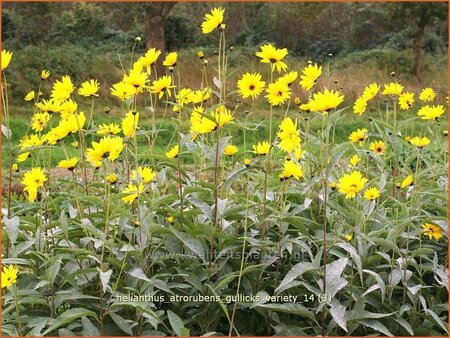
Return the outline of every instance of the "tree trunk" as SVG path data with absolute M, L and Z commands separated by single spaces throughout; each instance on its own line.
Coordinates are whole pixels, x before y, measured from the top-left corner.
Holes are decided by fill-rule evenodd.
M 165 22 L 168 14 L 170 10 L 177 2 L 146 2 L 145 5 L 145 10 L 146 16 L 145 20 L 146 40 L 146 49 L 153 48 L 164 50 L 165 46 L 164 32 L 165 30 Z
M 422 57 L 422 53 L 423 43 L 426 25 L 425 20 L 421 19 L 418 24 L 414 42 L 414 75 L 417 81 L 420 82 L 421 80 L 421 75 Z

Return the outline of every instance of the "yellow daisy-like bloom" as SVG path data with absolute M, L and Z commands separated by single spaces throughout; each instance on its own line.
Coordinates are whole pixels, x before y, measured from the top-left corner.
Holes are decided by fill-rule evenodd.
M 282 173 L 279 174 L 279 178 L 283 180 L 286 179 L 293 177 L 297 180 L 300 180 L 303 176 L 303 171 L 301 165 L 291 160 L 285 160 Z
M 148 75 L 151 73 L 151 66 L 155 64 L 161 53 L 161 51 L 154 48 L 150 48 L 139 60 L 140 66 L 146 69 Z
M 270 151 L 271 146 L 269 142 L 265 141 L 261 142 L 259 142 L 255 145 L 253 145 L 253 150 L 252 152 L 257 155 L 267 155 Z
M 129 74 L 128 75 L 124 75 L 123 80 L 123 82 L 133 86 L 136 90 L 136 94 L 138 93 L 142 93 L 143 91 L 147 86 L 146 87 L 148 80 L 148 73 L 144 72 L 141 71 L 143 70 L 135 69 L 131 69 Z
M 23 137 L 22 138 L 19 145 L 21 149 L 25 149 L 28 148 L 42 145 L 44 143 L 44 139 L 39 137 L 39 135 L 35 134 L 30 134 L 32 135 L 27 135 Z
M 88 97 L 93 96 L 97 97 L 99 96 L 97 93 L 100 87 L 98 81 L 93 79 L 89 80 L 91 81 L 87 81 L 83 82 L 78 90 L 78 94 L 82 96 Z
M 351 165 L 352 166 L 357 166 L 361 160 L 359 156 L 356 154 L 354 155 L 353 155 L 349 161 L 349 162 Z
M 211 10 L 211 14 L 205 14 L 204 21 L 201 26 L 202 28 L 202 33 L 205 34 L 211 33 L 211 32 L 220 27 L 223 21 L 224 17 L 224 12 L 225 10 L 223 8 L 219 7 L 220 8 L 215 8 Z
M 234 119 L 230 111 L 223 105 L 215 109 L 215 110 L 212 115 L 214 116 L 217 126 L 218 124 L 219 129 L 229 123 Z
M 79 158 L 77 157 L 73 157 L 73 158 L 66 160 L 62 160 L 58 163 L 57 167 L 59 168 L 68 169 L 69 171 L 73 171 L 78 163 L 79 162 Z
M 188 88 L 182 88 L 180 90 L 176 96 L 177 103 L 178 104 L 173 106 L 173 111 L 176 112 L 180 110 L 180 108 L 185 106 L 193 102 L 194 96 L 194 94 L 192 90 Z
M 117 182 L 117 176 L 113 173 L 110 174 L 105 177 L 105 178 L 108 183 L 113 184 Z
M 190 117 L 190 122 L 191 126 L 190 128 L 190 132 L 196 134 L 202 134 L 209 133 L 216 129 L 217 127 L 217 123 L 213 121 L 213 120 L 199 114 L 204 112 L 202 107 L 198 107 L 196 108 L 195 108 Z
M 400 187 L 401 188 L 403 189 L 413 185 L 414 184 L 413 181 L 413 176 L 411 175 L 409 175 L 401 182 Z
M 354 143 L 356 143 L 358 142 L 360 146 L 362 146 L 364 141 L 368 136 L 367 133 L 368 133 L 368 129 L 365 128 L 361 129 L 358 128 L 357 130 L 352 132 L 349 136 L 349 140 Z
M 49 71 L 44 69 L 43 71 L 42 69 L 40 76 L 41 80 L 45 80 L 49 78 L 50 74 L 50 72 Z
M 301 77 L 300 85 L 303 89 L 307 90 L 311 90 L 316 83 L 319 77 L 320 77 L 322 73 L 322 69 L 321 65 L 320 68 L 317 64 L 311 65 L 313 64 L 309 64 L 308 66 L 303 69 Z
M 347 241 L 351 241 L 353 239 L 353 235 L 351 234 L 345 234 L 345 236 L 344 236 Z
M 38 188 L 42 187 L 47 179 L 44 173 L 44 169 L 38 168 L 33 168 L 25 173 L 21 183 L 25 186 L 24 189 L 28 194 L 28 201 L 33 202 L 37 199 L 37 192 Z
M 136 93 L 136 88 L 131 84 L 122 81 L 113 85 L 110 89 L 112 95 L 122 100 L 124 100 L 132 98 Z
M 224 154 L 228 156 L 232 156 L 236 154 L 238 151 L 238 147 L 234 145 L 227 144 L 224 150 Z
M 163 66 L 170 67 L 175 67 L 177 62 L 177 52 L 172 52 L 168 54 L 167 54 L 164 61 L 163 62 Z
M 244 99 L 250 97 L 254 100 L 260 95 L 263 90 L 265 86 L 265 82 L 261 80 L 261 73 L 245 73 L 240 80 L 237 81 L 238 92 Z
M 353 110 L 355 114 L 361 115 L 366 111 L 367 107 L 367 101 L 365 97 L 364 96 L 360 96 L 355 102 L 353 106 Z
M 70 76 L 67 75 L 62 77 L 61 81 L 57 80 L 53 85 L 53 89 L 51 93 L 51 98 L 57 101 L 61 102 L 66 100 L 69 99 L 75 88 L 71 80 Z
M 346 174 L 340 178 L 338 184 L 337 182 L 337 187 L 339 192 L 345 194 L 345 199 L 355 198 L 358 192 L 363 189 L 364 185 L 368 180 L 362 176 L 361 172 L 357 171 L 353 171 L 349 174 Z
M 13 163 L 11 168 L 14 172 L 18 172 L 19 170 L 19 168 L 18 163 Z
M 13 53 L 6 50 L 2 50 L 1 53 L 1 69 L 2 71 L 7 68 L 12 58 Z
M 384 89 L 382 93 L 383 95 L 398 96 L 402 93 L 403 89 L 403 86 L 398 83 L 390 83 L 384 85 Z
M 336 190 L 336 186 L 337 186 L 335 182 L 330 182 L 328 185 L 328 187 L 332 190 Z
M 443 237 L 443 232 L 441 228 L 441 227 L 438 226 L 430 223 L 424 223 L 426 224 L 422 224 L 422 228 L 426 231 L 424 231 L 424 235 L 428 236 L 430 240 L 434 238 L 434 239 L 438 240 Z
M 311 111 L 321 112 L 325 113 L 331 110 L 336 108 L 342 103 L 344 99 L 344 95 L 340 95 L 339 91 L 330 90 L 325 89 L 323 93 L 321 92 L 314 94 L 312 99 L 308 103 L 309 107 Z
M 287 86 L 291 86 L 292 83 L 295 82 L 298 77 L 298 72 L 296 71 L 292 71 L 278 78 L 277 81 L 280 81 L 286 83 Z
M 410 136 L 405 136 L 404 140 L 408 143 L 412 143 L 411 142 L 412 137 Z
M 418 148 L 422 148 L 430 144 L 430 139 L 427 137 L 413 137 L 410 141 L 409 143 L 418 147 Z
M 25 161 L 29 158 L 31 157 L 31 153 L 29 152 L 24 152 L 17 156 L 17 161 L 20 163 Z
M 159 100 L 160 98 L 161 100 L 165 93 L 169 97 L 171 97 L 171 88 L 172 88 L 176 87 L 171 85 L 171 80 L 172 80 L 170 76 L 164 76 L 162 77 L 161 77 L 157 80 L 153 81 L 152 85 L 150 88 L 150 92 L 155 94 L 159 94 Z
M 28 92 L 24 98 L 25 101 L 31 101 L 33 100 L 35 96 L 35 92 L 33 91 L 29 91 L 31 92 Z
M 165 153 L 165 156 L 170 159 L 172 159 L 176 158 L 179 154 L 179 146 L 178 144 L 174 146 L 169 150 L 169 151 Z
M 87 149 L 86 154 L 86 159 L 95 167 L 100 167 L 103 159 L 109 159 L 111 162 L 118 158 L 123 149 L 123 141 L 121 137 L 113 137 L 107 136 L 102 138 L 99 142 L 92 142 L 92 148 Z
M 368 101 L 374 98 L 378 93 L 380 89 L 380 85 L 378 85 L 377 83 L 373 83 L 364 88 L 362 96 L 366 101 Z
M 380 191 L 375 187 L 371 187 L 366 190 L 364 194 L 364 198 L 366 198 L 368 200 L 374 200 L 380 197 Z
M 280 49 L 275 48 L 272 44 L 267 44 L 260 47 L 262 51 L 256 52 L 256 56 L 261 58 L 260 62 L 265 63 L 271 63 L 272 69 L 273 70 L 276 68 L 279 73 L 287 69 L 287 65 L 283 62 L 281 60 L 288 54 L 288 50 L 286 48 Z
M 83 127 L 86 121 L 86 117 L 84 113 L 85 112 L 79 112 L 81 113 L 71 115 L 66 119 L 61 120 L 59 126 L 59 127 L 64 128 L 67 133 L 68 134 L 75 133 L 81 130 Z
M 424 120 L 435 120 L 440 117 L 444 114 L 444 107 L 443 105 L 431 106 L 427 105 L 418 110 L 418 115 Z
M 372 142 L 369 147 L 369 149 L 373 151 L 375 153 L 379 155 L 381 155 L 385 153 L 386 148 L 386 144 L 382 141 L 375 141 L 377 142 Z
M 131 179 L 139 183 L 143 183 L 146 184 L 152 182 L 156 176 L 156 174 L 153 170 L 152 168 L 146 166 L 144 167 L 138 167 L 137 171 L 133 170 L 131 174 Z
M 36 107 L 37 107 L 41 110 L 50 114 L 61 111 L 61 103 L 55 100 L 50 99 L 48 100 L 43 99 L 42 102 L 40 102 L 36 103 Z
M 435 99 L 436 95 L 435 91 L 431 88 L 429 87 L 425 88 L 424 88 L 419 95 L 419 99 L 422 101 L 427 102 L 433 101 Z
M 144 184 L 142 184 L 142 183 L 137 186 L 131 183 L 121 192 L 128 195 L 122 197 L 123 202 L 127 203 L 132 204 L 137 197 L 143 193 L 144 189 Z
M 68 99 L 60 104 L 60 110 L 61 118 L 65 119 L 68 118 L 76 112 L 78 107 L 77 103 L 71 99 Z
M 405 110 L 410 109 L 412 106 L 414 102 L 414 93 L 406 92 L 404 93 L 402 93 L 399 97 L 399 105 L 400 109 Z
M 192 97 L 192 102 L 196 104 L 205 102 L 206 101 L 211 98 L 212 90 L 212 89 L 207 87 L 202 90 L 197 90 L 193 92 Z
M 282 104 L 287 100 L 290 98 L 291 92 L 290 88 L 285 82 L 281 81 L 276 81 L 278 82 L 270 83 L 266 90 L 267 95 L 265 95 L 266 100 L 267 98 L 268 103 L 272 105 L 273 106 L 278 106 Z
M 174 217 L 173 216 L 169 216 L 165 219 L 171 224 L 175 223 L 174 222 Z
M 138 126 L 139 117 L 139 113 L 130 110 L 122 120 L 121 125 L 124 136 L 131 138 L 135 136 L 136 130 Z
M 247 168 L 248 167 L 251 165 L 251 159 L 249 158 L 244 158 L 244 164 Z
M 32 129 L 37 132 L 39 132 L 43 130 L 49 122 L 51 115 L 45 112 L 41 113 L 35 113 L 32 117 Z
M 115 123 L 111 123 L 109 124 L 103 124 L 99 125 L 98 129 L 96 133 L 100 135 L 114 135 L 120 133 L 121 129 L 119 125 Z
M 2 271 L 1 272 L 1 288 L 5 288 L 3 287 L 9 288 L 9 287 L 17 282 L 17 278 L 19 271 L 18 267 L 13 265 L 9 265 L 8 267 L 4 266 Z
M 297 121 L 294 122 L 289 116 L 281 122 L 279 127 L 279 131 L 277 135 L 280 139 L 279 147 L 285 151 L 290 152 L 300 145 L 301 140 L 300 137 L 300 132 L 297 126 Z

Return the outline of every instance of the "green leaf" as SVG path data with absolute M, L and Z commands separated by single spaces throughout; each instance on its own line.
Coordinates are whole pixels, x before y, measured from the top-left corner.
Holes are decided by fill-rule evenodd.
M 3 221 L 8 238 L 12 245 L 14 245 L 15 244 L 19 233 L 19 229 L 20 219 L 17 215 L 9 219 L 6 215 L 4 216 L 3 217 Z
M 268 304 L 258 304 L 250 307 L 253 308 L 265 308 L 272 311 L 298 315 L 306 318 L 313 322 L 317 325 L 319 325 L 313 313 L 307 308 L 300 304 L 296 303 L 288 303 L 282 304 L 270 303 Z
M 330 313 L 332 317 L 339 326 L 347 332 L 348 332 L 345 318 L 346 310 L 345 306 L 339 304 L 337 305 L 331 306 L 330 311 Z
M 116 324 L 122 331 L 126 333 L 130 336 L 133 336 L 132 327 L 138 324 L 136 322 L 132 325 L 130 325 L 134 322 L 130 320 L 126 320 L 118 314 L 110 312 L 109 315 Z
M 61 327 L 72 322 L 77 319 L 84 316 L 88 317 L 92 317 L 98 320 L 97 315 L 97 314 L 84 308 L 73 308 L 75 309 L 70 309 L 59 315 L 56 320 L 51 323 L 47 330 L 43 332 L 44 336 Z
M 205 250 L 200 241 L 194 238 L 188 234 L 174 229 L 171 229 L 172 233 L 174 233 L 177 238 L 188 248 L 192 251 L 204 262 L 205 262 L 206 256 Z
M 81 320 L 83 327 L 83 336 L 99 336 L 100 334 L 100 332 L 96 326 L 85 316 L 84 315 L 81 319 Z
M 361 320 L 360 322 L 361 324 L 369 327 L 387 336 L 394 336 L 383 324 L 378 321 L 374 320 Z
M 284 292 L 285 290 L 285 286 L 295 279 L 300 276 L 304 273 L 308 271 L 310 271 L 318 269 L 314 264 L 306 262 L 300 262 L 302 263 L 297 263 L 286 275 L 279 285 L 275 290 L 275 294 L 278 294 L 282 288 Z
M 170 323 L 172 328 L 177 335 L 177 336 L 184 337 L 189 336 L 190 331 L 184 326 L 183 322 L 180 317 L 173 312 L 169 310 L 167 312 L 169 320 Z

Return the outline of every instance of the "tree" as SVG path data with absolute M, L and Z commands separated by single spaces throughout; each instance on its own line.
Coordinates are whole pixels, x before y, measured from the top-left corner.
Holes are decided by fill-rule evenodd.
M 164 50 L 165 46 L 165 40 L 164 36 L 165 28 L 165 23 L 170 10 L 172 9 L 176 2 L 146 2 L 145 5 L 145 23 L 146 39 L 145 43 L 147 49 L 154 48 Z

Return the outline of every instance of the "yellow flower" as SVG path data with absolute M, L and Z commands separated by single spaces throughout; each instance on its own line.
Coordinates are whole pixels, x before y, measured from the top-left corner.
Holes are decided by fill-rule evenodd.
M 366 198 L 368 200 L 373 200 L 377 199 L 380 195 L 380 191 L 375 187 L 371 187 L 366 190 L 364 194 L 364 198 Z
M 191 133 L 200 134 L 210 133 L 211 132 L 217 128 L 217 123 L 213 121 L 213 117 L 211 119 L 201 115 L 202 112 L 203 114 L 203 109 L 202 107 L 198 107 L 196 108 L 195 108 L 190 117 L 190 125 L 191 123 L 190 131 Z
M 261 73 L 245 73 L 239 81 L 237 82 L 238 92 L 244 99 L 250 97 L 253 99 L 255 99 L 260 95 L 263 90 L 265 86 L 265 82 L 261 80 Z
M 337 184 L 338 191 L 345 194 L 345 198 L 347 199 L 356 197 L 356 193 L 363 189 L 364 185 L 368 180 L 362 176 L 361 172 L 357 171 L 353 171 L 349 174 L 346 174 L 340 178 Z
M 220 8 L 215 8 L 211 10 L 211 14 L 205 14 L 204 21 L 201 26 L 203 34 L 207 34 L 210 33 L 215 30 L 215 29 L 220 27 L 223 21 L 224 11 L 225 11 L 223 8 L 219 7 Z
M 77 103 L 71 99 L 68 99 L 60 104 L 59 111 L 62 119 L 68 118 L 76 112 L 78 107 Z
M 136 93 L 136 88 L 132 85 L 128 83 L 122 81 L 113 85 L 110 89 L 112 95 L 122 100 L 124 100 L 132 98 Z
M 284 179 L 288 179 L 292 177 L 293 177 L 297 180 L 300 180 L 301 177 L 303 177 L 303 173 L 301 165 L 291 160 L 285 160 L 282 173 L 279 174 L 279 178 L 283 180 Z
M 86 159 L 95 167 L 100 167 L 103 159 L 108 158 L 111 162 L 118 158 L 123 149 L 123 142 L 121 137 L 113 137 L 107 136 L 102 138 L 99 142 L 92 142 L 92 148 L 87 149 L 86 154 Z
M 406 92 L 404 93 L 402 93 L 399 97 L 399 103 L 400 109 L 405 110 L 410 109 L 412 106 L 414 102 L 414 93 Z
M 48 79 L 49 75 L 50 77 L 50 73 L 49 71 L 44 69 L 43 71 L 42 69 L 40 76 L 41 80 L 45 80 Z
M 4 266 L 2 271 L 1 274 L 1 288 L 5 288 L 3 287 L 9 288 L 9 287 L 17 282 L 17 276 L 19 272 L 18 266 L 10 265 L 8 267 Z M 2 58 L 2 62 L 3 64 L 3 60 Z
M 17 161 L 20 163 L 25 161 L 29 158 L 31 157 L 31 153 L 29 152 L 24 152 L 17 156 Z
M 192 95 L 192 102 L 197 104 L 200 103 L 207 101 L 209 99 L 210 99 L 212 91 L 211 88 L 205 88 L 202 90 L 196 90 Z
M 379 155 L 384 154 L 384 153 L 386 149 L 386 144 L 382 141 L 375 141 L 377 142 L 372 142 L 369 147 L 370 151 L 371 150 L 375 153 Z
M 108 175 L 104 178 L 106 179 L 108 183 L 113 184 L 117 182 L 117 176 L 113 173 L 112 173 Z
M 141 66 L 146 68 L 147 73 L 150 74 L 151 72 L 151 66 L 155 64 L 157 60 L 161 53 L 161 51 L 154 48 L 151 48 L 145 53 L 143 57 L 139 58 L 139 62 Z
M 360 96 L 355 102 L 353 108 L 355 114 L 361 115 L 366 111 L 367 105 L 367 100 L 364 98 L 366 97 Z
M 307 90 L 311 90 L 312 88 L 316 83 L 322 72 L 322 68 L 320 65 L 320 68 L 317 64 L 311 65 L 313 64 L 309 64 L 308 66 L 303 69 L 301 77 L 300 85 L 303 89 Z
M 57 101 L 49 99 L 50 100 L 47 100 L 43 99 L 42 102 L 40 102 L 36 103 L 36 106 L 40 109 L 45 112 L 47 112 L 50 114 L 61 111 L 61 103 Z
M 426 224 L 422 224 L 422 228 L 426 231 L 424 231 L 424 235 L 429 236 L 429 238 L 430 240 L 434 238 L 434 239 L 438 240 L 443 237 L 443 233 L 441 228 L 439 226 L 429 223 L 424 223 Z
M 292 71 L 278 78 L 277 81 L 279 81 L 284 82 L 287 86 L 291 86 L 291 85 L 298 77 L 298 72 L 296 71 Z
M 244 158 L 244 164 L 247 168 L 248 167 L 251 165 L 251 159 L 247 158 Z
M 273 106 L 278 106 L 282 104 L 287 100 L 288 100 L 291 94 L 291 92 L 290 88 L 285 82 L 281 81 L 276 81 L 278 82 L 270 83 L 266 90 L 267 95 L 265 97 L 269 103 Z
M 414 184 L 413 181 L 413 176 L 411 175 L 409 175 L 401 182 L 400 187 L 401 188 L 403 189 L 413 185 Z
M 403 89 L 403 86 L 397 83 L 390 83 L 384 85 L 384 89 L 382 93 L 384 95 L 386 95 L 397 96 L 401 94 Z
M 141 71 L 143 70 L 137 69 L 131 69 L 129 75 L 125 75 L 123 79 L 123 82 L 132 86 L 135 88 L 136 93 L 142 93 L 144 88 L 146 88 L 146 85 L 148 81 L 148 73 L 144 72 Z
M 159 94 L 159 99 L 161 99 L 164 95 L 166 93 L 168 97 L 171 97 L 171 88 L 172 88 L 176 87 L 171 85 L 171 77 L 169 76 L 165 76 L 161 77 L 157 80 L 153 81 L 152 85 L 150 88 L 150 92 L 155 94 Z
M 415 137 L 410 140 L 410 142 L 411 144 L 417 146 L 418 148 L 422 148 L 430 144 L 430 139 L 427 137 Z
M 28 92 L 24 98 L 25 101 L 29 101 L 33 100 L 35 96 L 35 92 L 33 91 L 29 91 L 31 92 Z
M 73 171 L 79 160 L 79 158 L 78 157 L 74 157 L 72 158 L 67 160 L 63 160 L 58 163 L 57 167 L 59 168 L 68 169 L 69 171 Z
M 358 142 L 361 147 L 364 141 L 368 136 L 367 134 L 368 130 L 366 128 L 360 129 L 358 128 L 357 130 L 352 132 L 349 136 L 349 140 L 354 143 Z
M 230 111 L 223 105 L 222 105 L 216 109 L 215 110 L 212 115 L 214 116 L 217 126 L 218 124 L 219 129 L 229 123 L 234 119 Z
M 429 102 L 434 100 L 436 96 L 436 94 L 432 88 L 428 87 L 422 90 L 419 96 L 420 101 Z
M 178 93 L 176 96 L 177 103 L 178 104 L 173 106 L 173 111 L 175 112 L 180 110 L 180 108 L 192 102 L 194 98 L 194 94 L 192 90 L 188 88 L 182 88 Z
M 121 129 L 119 125 L 115 123 L 111 123 L 109 124 L 103 124 L 99 125 L 98 129 L 96 133 L 100 135 L 114 135 L 120 133 Z
M 374 98 L 378 93 L 380 89 L 380 87 L 377 83 L 373 83 L 364 88 L 362 96 L 366 101 L 368 101 Z
M 330 182 L 328 185 L 328 187 L 332 190 L 336 190 L 336 186 L 337 186 L 335 182 Z
M 444 114 L 444 109 L 443 105 L 431 106 L 427 105 L 423 107 L 418 111 L 418 116 L 419 116 L 424 120 L 435 120 Z
M 238 151 L 238 147 L 234 145 L 227 144 L 224 150 L 224 154 L 228 156 L 232 156 L 236 154 Z
M 93 80 L 83 82 L 78 90 L 78 93 L 79 95 L 87 97 L 92 96 L 98 97 L 99 96 L 97 93 L 99 89 L 99 84 L 97 81 L 92 79 Z
M 357 166 L 358 164 L 361 160 L 357 154 L 356 154 L 352 156 L 350 160 L 351 161 L 349 161 L 352 166 Z
M 203 51 L 199 50 L 201 51 L 197 51 L 197 56 L 200 60 L 204 59 L 204 55 Z
M 176 66 L 177 60 L 177 52 L 172 52 L 168 54 L 167 54 L 165 59 L 163 62 L 163 66 L 169 67 L 173 67 Z
M 175 223 L 174 222 L 174 217 L 173 216 L 169 216 L 165 219 L 171 224 Z
M 339 91 L 330 90 L 325 89 L 324 93 L 320 92 L 314 94 L 312 99 L 308 103 L 309 107 L 311 111 L 322 112 L 327 112 L 335 108 L 342 103 L 344 99 L 344 95 L 340 95 Z
M 49 114 L 45 112 L 41 113 L 35 113 L 32 117 L 32 129 L 37 132 L 39 132 L 43 130 L 46 126 L 50 119 L 50 114 Z
M 345 234 L 345 236 L 344 236 L 347 241 L 351 241 L 353 239 L 353 235 L 351 234 Z
M 279 147 L 285 151 L 290 152 L 300 145 L 300 132 L 297 127 L 297 121 L 294 122 L 289 116 L 281 122 L 279 127 L 279 131 L 277 135 L 280 139 Z
M 2 71 L 7 68 L 11 60 L 13 53 L 6 50 L 2 50 L 1 53 L 1 69 Z
M 288 50 L 286 48 L 280 49 L 275 48 L 272 44 L 267 44 L 260 47 L 262 51 L 256 52 L 256 56 L 261 58 L 260 62 L 265 63 L 271 63 L 272 69 L 273 71 L 276 68 L 279 73 L 283 70 L 283 71 L 287 69 L 287 65 L 283 62 L 281 60 L 288 54 Z
M 138 126 L 139 117 L 139 113 L 130 110 L 122 120 L 121 125 L 124 136 L 131 138 L 135 136 L 136 130 Z
M 61 120 L 59 126 L 65 130 L 67 134 L 74 133 L 75 133 L 83 128 L 84 124 L 86 121 L 86 117 L 84 113 L 85 112 L 79 112 L 81 113 L 71 115 L 66 119 Z
M 25 173 L 21 183 L 25 186 L 24 189 L 28 194 L 28 201 L 33 202 L 37 199 L 37 189 L 43 186 L 44 182 L 48 180 L 47 179 L 44 173 L 44 170 L 40 168 L 33 168 Z
M 259 142 L 255 145 L 253 145 L 253 150 L 252 152 L 257 155 L 267 155 L 270 151 L 271 145 L 266 141 L 262 141 L 264 142 Z
M 156 176 L 156 173 L 154 172 L 152 168 L 145 166 L 146 167 L 141 167 L 139 166 L 137 170 L 133 170 L 131 174 L 131 179 L 139 183 L 143 183 L 146 184 L 152 182 Z
M 165 153 L 166 157 L 170 159 L 176 158 L 179 154 L 179 146 L 178 144 L 174 146 L 173 146 L 169 151 Z
M 19 171 L 19 167 L 17 163 L 13 163 L 11 168 L 14 172 L 18 172 Z
M 127 194 L 126 196 L 122 197 L 123 202 L 127 203 L 132 204 L 136 198 L 140 195 L 141 195 L 144 190 L 144 186 L 142 183 L 137 186 L 133 184 L 130 183 L 122 192 L 123 194 Z
M 51 93 L 51 98 L 57 101 L 61 102 L 66 100 L 69 99 L 75 88 L 70 78 L 71 77 L 67 75 L 62 77 L 61 81 L 57 80 L 53 85 L 53 89 Z
M 412 137 L 410 136 L 405 136 L 405 140 L 407 143 L 411 143 L 411 141 Z

